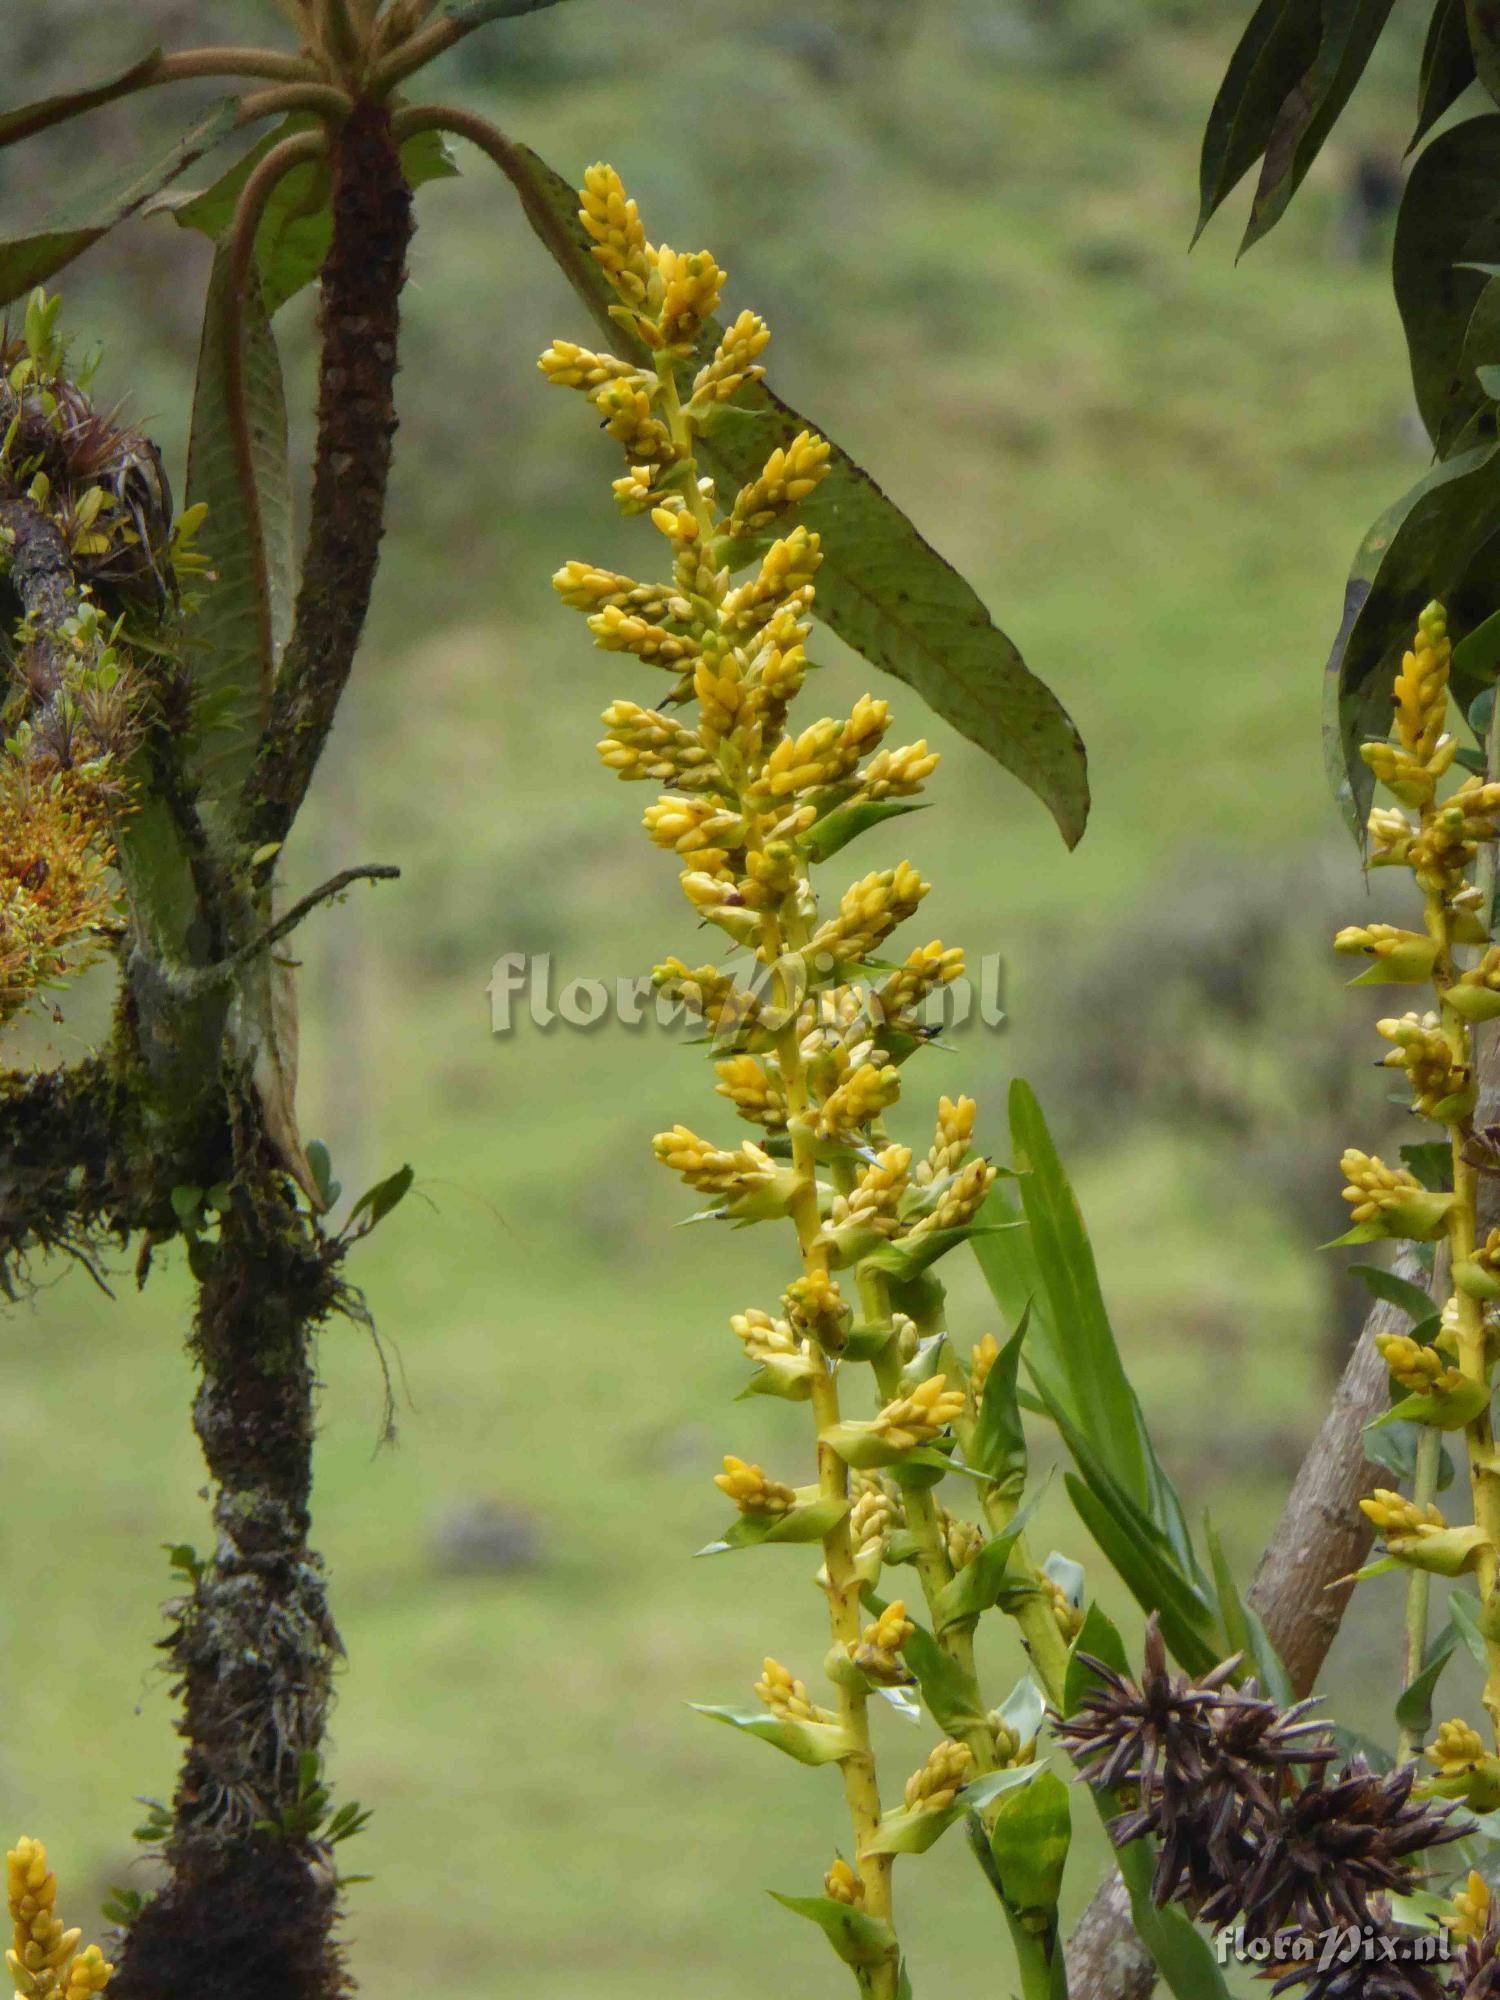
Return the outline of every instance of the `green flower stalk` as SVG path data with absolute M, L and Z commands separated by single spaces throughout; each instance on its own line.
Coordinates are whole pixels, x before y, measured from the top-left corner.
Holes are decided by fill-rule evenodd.
M 654 982 L 707 1024 L 719 1094 L 754 1133 L 724 1145 L 679 1122 L 654 1139 L 655 1156 L 702 1199 L 701 1217 L 790 1224 L 797 1255 L 776 1309 L 748 1308 L 731 1321 L 760 1389 L 809 1409 L 815 1478 L 795 1486 L 731 1454 L 715 1482 L 737 1510 L 719 1548 L 788 1540 L 816 1545 L 827 1617 L 822 1700 L 791 1667 L 765 1660 L 755 1711 L 708 1710 L 806 1762 L 839 1766 L 849 1821 L 852 1859 L 834 1858 L 819 1897 L 791 1901 L 823 1927 L 870 2000 L 892 2000 L 902 1977 L 891 1890 L 895 1857 L 923 1849 L 953 1821 L 1039 1774 L 1032 1758 L 1042 1694 L 1016 1722 L 984 1706 L 974 1674 L 976 1618 L 998 1602 L 1017 1617 L 1041 1691 L 1058 1704 L 1076 1608 L 1027 1557 L 1015 1521 L 1024 1470 L 1012 1366 L 998 1369 L 993 1338 L 974 1346 L 967 1376 L 947 1342 L 933 1263 L 976 1231 L 997 1170 L 973 1151 L 974 1102 L 944 1097 L 921 1156 L 887 1131 L 907 1060 L 930 1039 L 923 1006 L 963 970 L 962 954 L 934 940 L 889 963 L 891 935 L 919 910 L 929 886 L 909 862 L 865 873 L 829 905 L 814 890 L 813 869 L 867 828 L 906 809 L 938 762 L 924 742 L 886 748 L 887 703 L 865 694 L 848 716 L 794 724 L 823 544 L 797 514 L 826 474 L 830 447 L 808 431 L 772 451 L 759 475 L 724 503 L 697 461 L 699 437 L 737 419 L 734 397 L 760 374 L 767 327 L 744 311 L 723 332 L 711 322 L 725 277 L 711 255 L 653 247 L 614 170 L 600 164 L 586 174 L 579 216 L 612 286 L 630 360 L 557 340 L 539 362 L 549 380 L 582 393 L 627 455 L 613 494 L 625 513 L 644 515 L 666 543 L 670 576 L 651 584 L 574 560 L 553 578 L 561 599 L 585 615 L 596 644 L 667 677 L 658 703 L 611 702 L 599 756 L 619 777 L 667 787 L 643 817 L 650 842 L 675 856 L 686 900 L 750 969 L 664 961 Z M 884 1802 L 871 1727 L 871 1704 L 919 1685 L 943 1734 L 896 1802 Z M 1056 1909 L 1015 1908 L 1001 1887 L 1029 1996 L 1050 1990 Z M 912 1565 L 932 1630 L 876 1591 L 890 1563 Z M 980 1497 L 983 1523 L 950 1513 L 935 1492 L 962 1455 Z
M 1478 1591 L 1486 1661 L 1483 1701 L 1500 1744 L 1500 1600 L 1495 1596 L 1500 1539 L 1500 1473 L 1491 1421 L 1491 1301 L 1500 1298 L 1500 1232 L 1479 1241 L 1476 1208 L 1478 1173 L 1474 1163 L 1475 1027 L 1500 1015 L 1500 951 L 1492 941 L 1493 866 L 1478 860 L 1500 824 L 1500 781 L 1471 773 L 1441 800 L 1438 791 L 1457 759 L 1457 739 L 1446 729 L 1451 648 L 1443 606 L 1425 608 L 1395 684 L 1392 738 L 1364 744 L 1362 758 L 1396 803 L 1370 814 L 1370 865 L 1409 869 L 1423 900 L 1423 929 L 1409 932 L 1386 924 L 1346 928 L 1334 939 L 1335 949 L 1372 960 L 1356 982 L 1430 987 L 1433 1005 L 1379 1021 L 1386 1067 L 1404 1072 L 1414 1113 L 1444 1128 L 1451 1162 L 1449 1185 L 1432 1188 L 1411 1173 L 1349 1148 L 1341 1161 L 1354 1226 L 1343 1241 L 1401 1237 L 1442 1246 L 1448 1292 L 1434 1321 L 1410 1335 L 1384 1335 L 1378 1343 L 1400 1397 L 1396 1413 L 1422 1427 L 1412 1499 L 1382 1489 L 1361 1504 L 1393 1559 L 1408 1568 L 1406 1679 L 1422 1670 L 1430 1575 L 1471 1576 Z M 1442 1432 L 1462 1432 L 1467 1447 L 1473 1523 L 1451 1526 L 1435 1502 L 1437 1464 Z M 1493 1783 L 1494 1760 L 1454 1759 L 1451 1748 L 1468 1725 L 1445 1723 L 1428 1753 L 1453 1795 L 1472 1796 Z M 1400 1748 L 1409 1757 L 1416 1747 L 1407 1733 Z

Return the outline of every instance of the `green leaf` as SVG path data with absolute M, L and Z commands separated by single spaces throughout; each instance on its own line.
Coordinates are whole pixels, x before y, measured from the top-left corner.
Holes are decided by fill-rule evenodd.
M 1067 1787 L 1050 1769 L 1041 1769 L 1033 1783 L 1000 1799 L 989 1828 L 989 1843 L 1005 1901 L 1020 1914 L 1054 1920 L 1072 1831 Z
M 1468 683 L 1483 685 L 1493 683 L 1500 668 L 1500 611 L 1495 611 L 1453 647 L 1452 669 Z M 1470 723 L 1480 735 L 1479 720 L 1471 711 Z M 1488 692 L 1493 700 L 1493 687 Z
M 1163 1636 L 1172 1654 L 1193 1674 L 1203 1674 L 1217 1664 L 1225 1651 L 1212 1614 L 1178 1568 L 1170 1550 L 1156 1538 L 1144 1517 L 1128 1503 L 1114 1507 L 1081 1477 L 1068 1472 L 1063 1481 L 1081 1521 L 1143 1609 L 1160 1613 Z M 1115 1489 L 1115 1501 L 1125 1498 Z
M 987 1541 L 977 1554 L 945 1585 L 930 1606 L 937 1631 L 976 1619 L 998 1601 L 1006 1582 L 1011 1554 L 1042 1498 L 1045 1489 L 1041 1489 L 1020 1508 L 1004 1530 Z
M 1011 640 L 995 626 L 976 592 L 927 542 L 873 480 L 834 444 L 828 474 L 797 517 L 824 538 L 816 610 L 831 629 L 868 660 L 914 688 L 934 711 L 1007 768 L 1049 808 L 1070 847 L 1082 836 L 1089 803 L 1085 753 L 1076 729 L 1052 692 L 1029 671 Z M 533 228 L 613 345 L 623 338 L 609 311 L 614 299 L 578 222 L 576 191 L 524 145 L 510 147 L 510 176 Z M 810 426 L 808 421 L 759 382 L 737 396 L 731 415 L 700 440 L 704 460 L 726 496 L 758 474 L 770 453 Z M 716 341 L 717 329 L 709 328 L 704 343 Z
M 163 52 L 157 47 L 105 82 L 37 101 L 0 116 L 0 148 L 5 148 L 149 85 Z
M 287 455 L 287 417 L 278 352 L 263 304 L 252 287 L 242 303 L 242 372 L 255 496 L 248 503 L 239 483 L 230 424 L 226 368 L 229 250 L 223 243 L 215 254 L 206 300 L 188 456 L 187 502 L 208 507 L 201 539 L 218 578 L 185 630 L 185 665 L 208 717 L 190 765 L 210 808 L 232 804 L 253 761 L 276 664 L 290 632 L 294 584 L 293 517 Z
M 923 802 L 911 799 L 887 799 L 883 800 L 856 800 L 836 808 L 817 821 L 799 840 L 810 859 L 816 862 L 826 861 L 855 838 L 884 821 L 925 809 Z
M 1397 1701 L 1394 1712 L 1397 1724 L 1419 1740 L 1424 1739 L 1432 1721 L 1432 1699 L 1438 1681 L 1461 1635 L 1451 1616 L 1428 1650 L 1422 1670 L 1403 1691 Z
M 1367 1460 L 1392 1474 L 1396 1483 L 1409 1482 L 1415 1474 L 1417 1440 L 1425 1433 L 1425 1428 L 1398 1421 L 1379 1432 L 1366 1430 L 1364 1453 Z M 1441 1492 L 1450 1486 L 1455 1475 L 1453 1461 L 1446 1448 L 1440 1448 L 1437 1491 Z
M 449 0 L 445 10 L 448 16 L 465 29 L 474 29 L 495 20 L 525 16 L 559 3 L 559 0 Z
M 270 197 L 256 235 L 256 260 L 261 278 L 264 310 L 268 319 L 320 273 L 332 236 L 331 171 L 327 157 L 298 163 L 280 178 Z M 251 148 L 211 186 L 199 192 L 160 197 L 150 208 L 171 213 L 179 226 L 201 233 L 217 243 L 230 227 L 243 188 L 262 158 L 286 138 L 317 127 L 315 118 L 301 114 L 290 117 Z M 412 136 L 401 146 L 401 166 L 409 185 L 414 189 L 434 179 L 454 177 L 458 170 L 441 133 L 430 130 Z
M 1317 52 L 1321 21 L 1320 0 L 1260 0 L 1237 46 L 1208 117 L 1200 158 L 1200 209 L 1194 239 L 1264 150 L 1279 110 Z
M 1349 1275 L 1359 1277 L 1373 1297 L 1394 1305 L 1412 1320 L 1419 1323 L 1431 1315 L 1433 1309 L 1431 1297 L 1424 1288 L 1381 1266 L 1352 1262 L 1347 1268 Z
M 1453 105 L 1476 76 L 1465 13 L 1464 0 L 1437 0 L 1429 25 L 1419 70 L 1418 119 L 1407 151 L 1414 150 L 1424 136 Z
M 1018 1226 L 1014 1220 L 992 1221 L 987 1219 L 947 1228 L 930 1230 L 885 1244 L 860 1260 L 857 1269 L 878 1271 L 897 1283 L 909 1282 L 963 1243 L 980 1239 L 1000 1230 L 1009 1230 Z
M 1492 98 L 1500 97 L 1500 17 L 1493 0 L 1466 0 L 1465 8 L 1471 50 L 1478 78 Z
M 1468 449 L 1439 464 L 1381 516 L 1360 547 L 1347 588 L 1343 619 L 1325 672 L 1325 755 L 1330 782 L 1352 831 L 1361 836 L 1373 789 L 1373 776 L 1359 757 L 1359 745 L 1369 736 L 1384 737 L 1389 724 L 1393 683 L 1420 611 L 1434 596 L 1446 602 L 1454 629 L 1463 627 L 1460 587 L 1477 583 L 1481 557 L 1493 563 L 1496 550 L 1488 547 L 1500 506 L 1500 447 L 1493 442 Z
M 965 1459 L 972 1469 L 992 1478 L 1000 1495 L 1018 1499 L 1024 1485 L 1027 1467 L 1026 1442 L 1017 1399 L 1018 1375 L 1022 1347 L 1030 1320 L 1029 1301 L 1015 1332 L 1001 1349 L 987 1376 L 977 1416 L 965 1447 Z
M 1489 114 L 1459 122 L 1432 141 L 1413 166 L 1399 206 L 1393 251 L 1393 283 L 1406 337 L 1418 410 L 1434 444 L 1446 450 L 1483 402 L 1472 380 L 1461 377 L 1459 365 L 1474 310 L 1486 285 L 1486 273 L 1473 267 L 1474 261 L 1500 257 L 1500 116 Z
M 1373 1420 L 1370 1428 L 1379 1428 L 1396 1420 L 1405 1421 L 1449 1431 L 1463 1429 L 1489 1403 L 1491 1391 L 1488 1384 L 1466 1379 L 1451 1391 L 1409 1394 Z
M 843 1730 L 833 1724 L 799 1721 L 775 1716 L 764 1710 L 743 1710 L 725 1706 L 691 1703 L 691 1707 L 697 1712 L 771 1744 L 802 1763 L 815 1766 L 840 1761 L 851 1753 L 853 1745 Z
M 1285 212 L 1355 88 L 1392 11 L 1393 0 L 1321 0 L 1321 38 L 1316 55 L 1278 109 L 1265 146 L 1262 169 L 1241 249 L 1246 250 L 1265 236 Z
M 895 1935 L 886 1922 L 829 1897 L 793 1897 L 771 1891 L 772 1899 L 790 1911 L 818 1925 L 824 1932 L 837 1955 L 847 1964 L 860 1967 L 881 1964 L 893 1957 L 896 1949 Z
M 1026 1353 L 1028 1366 L 1054 1402 L 1065 1411 L 1128 1492 L 1144 1504 L 1149 1494 L 1143 1419 L 1116 1348 L 1084 1223 L 1036 1098 L 1024 1081 L 1016 1080 L 1010 1092 L 1010 1121 L 1020 1198 L 1029 1229 L 988 1236 L 974 1247 L 997 1300 L 1013 1325 L 1031 1307 Z M 992 1194 L 989 1206 L 993 1212 L 1000 1198 Z
M 42 228 L 0 244 L 0 306 L 11 303 L 70 263 L 122 221 L 129 217 L 201 156 L 229 136 L 235 130 L 238 100 L 224 97 L 202 114 L 183 136 L 147 165 L 111 182 L 107 189 L 69 200 Z
M 960 1789 L 951 1805 L 936 1811 L 904 1808 L 885 1812 L 875 1833 L 866 1844 L 865 1852 L 893 1854 L 913 1854 L 927 1851 L 949 1827 L 968 1812 L 980 1812 L 999 1796 L 1036 1783 L 1046 1767 L 1031 1765 L 987 1773 Z
M 1463 1640 L 1474 1660 L 1482 1667 L 1487 1668 L 1488 1662 L 1487 1643 L 1479 1622 L 1482 1608 L 1477 1598 L 1462 1589 L 1454 1589 L 1448 1594 L 1447 1605 L 1451 1623 L 1458 1637 Z
M 797 1505 L 777 1514 L 739 1514 L 719 1540 L 697 1552 L 704 1556 L 767 1544 L 803 1544 L 821 1540 L 849 1510 L 848 1498 L 813 1497 L 817 1489 L 800 1489 Z
M 406 1163 L 394 1173 L 378 1183 L 361 1196 L 351 1209 L 345 1229 L 352 1227 L 361 1217 L 365 1217 L 363 1234 L 368 1234 L 404 1200 L 414 1183 L 414 1169 Z

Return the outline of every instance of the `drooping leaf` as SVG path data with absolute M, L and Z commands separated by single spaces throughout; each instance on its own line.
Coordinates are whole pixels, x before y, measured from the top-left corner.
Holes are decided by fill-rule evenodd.
M 200 735 L 192 765 L 210 810 L 233 800 L 251 765 L 274 672 L 290 631 L 294 570 L 291 493 L 288 470 L 286 406 L 274 334 L 253 286 L 242 304 L 242 373 L 255 493 L 248 497 L 239 484 L 226 378 L 229 248 L 222 244 L 215 257 L 206 300 L 188 456 L 187 500 L 208 507 L 201 541 L 217 577 L 185 633 L 185 661 L 199 700 Z
M 772 1899 L 788 1910 L 818 1925 L 824 1932 L 837 1955 L 851 1966 L 869 1966 L 882 1963 L 892 1956 L 896 1947 L 895 1937 L 888 1923 L 831 1897 L 795 1897 L 771 1891 Z
M 1415 162 L 1401 197 L 1393 250 L 1393 282 L 1407 342 L 1417 406 L 1433 443 L 1446 453 L 1484 400 L 1472 376 L 1461 373 L 1460 364 L 1473 313 L 1488 281 L 1485 270 L 1472 267 L 1500 258 L 1500 116 L 1490 114 L 1462 121 L 1435 138 Z
M 1419 1741 L 1424 1738 L 1432 1723 L 1432 1702 L 1437 1683 L 1462 1635 L 1451 1617 L 1429 1647 L 1422 1669 L 1402 1692 L 1395 1706 L 1395 1719 L 1400 1727 L 1409 1732 Z
M 1352 831 L 1361 835 L 1373 788 L 1373 777 L 1357 753 L 1368 736 L 1384 736 L 1390 723 L 1392 686 L 1421 608 L 1435 596 L 1447 605 L 1454 630 L 1493 609 L 1494 595 L 1482 581 L 1500 553 L 1495 524 L 1500 518 L 1500 450 L 1492 439 L 1440 463 L 1381 517 L 1361 544 L 1346 591 L 1344 616 L 1325 671 L 1324 724 L 1325 756 L 1329 780 Z
M 1076 729 L 1052 692 L 1029 671 L 1012 642 L 996 627 L 975 591 L 928 543 L 872 479 L 834 444 L 828 476 L 799 510 L 799 518 L 824 539 L 816 609 L 833 631 L 875 665 L 905 681 L 941 716 L 1020 779 L 1050 810 L 1070 846 L 1083 834 L 1089 800 L 1084 749 Z M 613 346 L 626 338 L 608 310 L 615 301 L 578 222 L 576 191 L 525 146 L 511 146 L 509 174 L 535 231 Z M 703 457 L 726 496 L 758 474 L 771 452 L 812 426 L 760 382 L 737 396 L 732 412 L 699 441 Z M 707 330 L 705 347 L 717 340 L 717 329 Z
M 1322 0 L 1320 12 L 1321 35 L 1317 53 L 1279 108 L 1265 145 L 1262 169 L 1242 247 L 1246 250 L 1268 233 L 1285 212 L 1355 88 L 1392 11 L 1393 0 Z
M 1264 151 L 1280 108 L 1317 53 L 1320 29 L 1320 0 L 1260 0 L 1235 50 L 1211 110 L 1205 130 L 1200 160 L 1200 209 L 1194 240 L 1222 203 Z
M 161 59 L 162 51 L 158 46 L 112 78 L 100 83 L 40 100 L 0 115 L 0 150 L 138 90 L 149 83 Z
M 414 1183 L 414 1169 L 406 1164 L 368 1190 L 353 1204 L 346 1227 L 351 1227 L 364 1219 L 364 1234 L 373 1229 L 404 1200 Z
M 108 188 L 69 200 L 43 225 L 0 245 L 0 305 L 9 304 L 66 266 L 143 205 L 205 153 L 228 137 L 236 127 L 237 99 L 223 98 L 204 112 L 181 138 L 147 164 L 112 180 Z
M 1408 149 L 1412 151 L 1475 79 L 1476 73 L 1465 14 L 1464 0 L 1437 0 L 1429 25 L 1420 66 L 1418 93 L 1418 119 Z
M 256 261 L 261 280 L 263 305 L 268 318 L 317 277 L 328 251 L 332 235 L 331 172 L 326 157 L 294 164 L 276 183 L 256 235 Z M 229 228 L 242 190 L 258 163 L 282 140 L 316 127 L 314 118 L 300 113 L 289 118 L 250 149 L 212 185 L 198 192 L 162 196 L 151 207 L 171 214 L 179 226 L 199 232 L 217 243 Z M 410 136 L 401 146 L 401 167 L 412 189 L 459 171 L 440 132 L 427 130 Z

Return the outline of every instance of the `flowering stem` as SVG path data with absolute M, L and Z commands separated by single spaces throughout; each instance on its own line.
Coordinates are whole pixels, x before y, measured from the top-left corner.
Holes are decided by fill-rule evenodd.
M 1409 1687 L 1422 1670 L 1426 1654 L 1431 1578 L 1428 1572 L 1414 1567 L 1409 1573 L 1406 1596 L 1402 1686 Z M 1416 1448 L 1412 1498 L 1415 1507 L 1424 1508 L 1435 1499 L 1443 1436 L 1436 1428 L 1421 1428 Z M 1399 1730 L 1396 1754 L 1398 1764 L 1410 1761 L 1420 1748 L 1417 1731 L 1404 1723 Z

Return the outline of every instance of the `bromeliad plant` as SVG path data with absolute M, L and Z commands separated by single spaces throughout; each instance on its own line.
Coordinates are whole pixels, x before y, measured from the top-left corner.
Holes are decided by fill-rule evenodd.
M 703 443 L 737 423 L 736 399 L 758 378 L 768 328 L 747 310 L 720 333 L 710 325 L 725 277 L 711 256 L 652 246 L 613 169 L 597 165 L 585 177 L 579 214 L 639 362 L 557 340 L 539 363 L 549 380 L 582 392 L 627 456 L 614 498 L 663 537 L 671 573 L 656 584 L 571 561 L 553 579 L 563 603 L 585 614 L 597 645 L 668 676 L 666 694 L 650 707 L 622 697 L 605 709 L 600 756 L 620 777 L 668 786 L 643 816 L 649 840 L 677 858 L 687 903 L 747 965 L 661 963 L 654 983 L 706 1025 L 721 1096 L 756 1134 L 724 1147 L 680 1123 L 655 1138 L 655 1156 L 707 1202 L 698 1219 L 785 1225 L 797 1256 L 775 1308 L 749 1307 L 731 1321 L 755 1390 L 806 1410 L 814 1477 L 793 1485 L 730 1453 L 715 1481 L 736 1512 L 709 1553 L 795 1543 L 816 1549 L 827 1618 L 822 1690 L 770 1657 L 753 1685 L 761 1706 L 702 1711 L 806 1764 L 838 1767 L 850 1829 L 817 1894 L 779 1898 L 822 1928 L 872 2000 L 907 1990 L 892 1897 L 893 1866 L 964 1817 L 1013 1928 L 1027 1995 L 1049 1993 L 1057 1968 L 1056 1901 L 1069 1830 L 1065 1788 L 1036 1757 L 1043 1696 L 1063 1701 L 1068 1645 L 1080 1622 L 1074 1565 L 1035 1565 L 1024 1544 L 1026 1456 L 1016 1403 L 1020 1334 L 1003 1349 L 987 1335 L 959 1362 L 932 1267 L 976 1234 L 997 1169 L 973 1152 L 974 1100 L 940 1098 L 931 1144 L 918 1154 L 889 1130 L 906 1062 L 932 1038 L 923 1007 L 962 971 L 962 954 L 934 939 L 891 963 L 882 954 L 929 889 L 908 861 L 864 874 L 830 907 L 819 899 L 813 872 L 861 835 L 908 811 L 938 761 L 924 741 L 886 748 L 887 703 L 863 695 L 848 716 L 793 723 L 825 542 L 796 517 L 828 473 L 828 444 L 804 430 L 723 502 L 702 468 Z M 870 1704 L 886 1699 L 912 1714 L 917 1689 L 941 1735 L 894 1800 L 878 1773 Z M 976 1677 L 974 1626 L 995 1605 L 1015 1618 L 1031 1670 L 1004 1705 L 990 1707 Z M 937 1497 L 964 1483 L 979 1518 Z M 898 1564 L 914 1575 L 895 1595 L 884 1573 Z M 914 1586 L 928 1623 L 907 1611 Z

